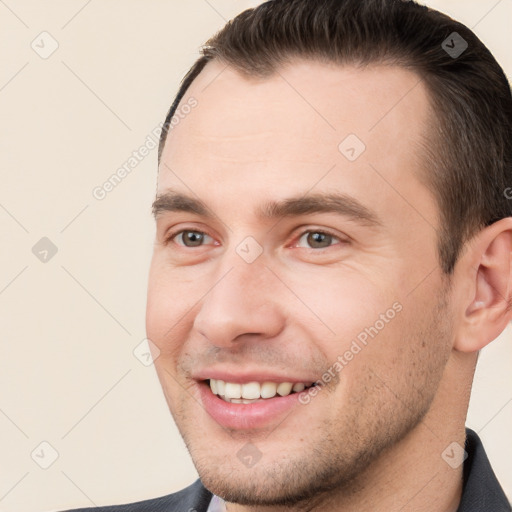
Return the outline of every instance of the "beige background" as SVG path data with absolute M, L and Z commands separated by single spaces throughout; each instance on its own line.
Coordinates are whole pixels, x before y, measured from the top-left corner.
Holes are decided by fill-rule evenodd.
M 173 492 L 192 482 L 197 476 L 166 406 L 152 367 L 145 367 L 132 353 L 145 336 L 144 318 L 147 271 L 152 248 L 153 226 L 149 211 L 156 183 L 156 148 L 101 202 L 91 194 L 137 150 L 165 115 L 180 80 L 197 55 L 199 45 L 233 15 L 257 2 L 226 0 L 121 0 L 0 0 L 0 179 L 0 363 L 0 511 L 41 511 L 133 501 Z M 480 432 L 498 477 L 512 499 L 512 410 L 511 333 L 509 329 L 482 354 L 467 424 Z M 427 2 L 470 25 L 512 75 L 511 32 L 512 0 L 456 0 Z M 48 237 L 59 251 L 44 264 L 31 251 L 40 238 Z M 39 53 L 50 51 L 54 39 L 60 46 L 45 60 L 30 46 L 33 40 Z M 39 466 L 50 463 L 53 449 L 60 455 L 47 470 Z

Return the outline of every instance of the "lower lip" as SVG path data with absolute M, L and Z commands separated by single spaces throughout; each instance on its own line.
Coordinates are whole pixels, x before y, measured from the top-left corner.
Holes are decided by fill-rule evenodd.
M 202 402 L 207 413 L 219 424 L 223 427 L 240 430 L 245 430 L 263 427 L 273 420 L 277 419 L 286 412 L 288 412 L 295 406 L 300 405 L 298 398 L 301 393 L 294 393 L 283 397 L 279 396 L 248 404 L 240 404 L 227 402 L 220 398 L 212 392 L 208 383 L 200 381 L 199 385 Z

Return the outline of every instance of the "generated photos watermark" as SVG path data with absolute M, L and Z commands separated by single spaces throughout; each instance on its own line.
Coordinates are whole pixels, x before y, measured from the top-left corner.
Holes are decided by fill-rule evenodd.
M 104 183 L 93 188 L 92 195 L 96 200 L 101 201 L 121 183 L 154 149 L 158 147 L 160 138 L 164 123 L 160 122 L 147 136 L 143 144 L 138 147 L 123 163 Z M 196 98 L 190 97 L 187 102 L 179 107 L 171 119 L 168 128 L 168 132 L 175 128 L 193 109 L 197 107 L 198 103 Z
M 370 326 L 365 328 L 359 332 L 355 339 L 353 339 L 349 347 L 344 353 L 339 355 L 336 360 L 322 375 L 315 383 L 316 385 L 300 393 L 298 399 L 301 404 L 305 405 L 310 403 L 311 399 L 319 393 L 323 386 L 332 380 L 366 347 L 371 339 L 373 339 L 402 311 L 403 307 L 401 303 L 397 301 L 389 308 L 385 312 L 380 314 L 378 319 Z

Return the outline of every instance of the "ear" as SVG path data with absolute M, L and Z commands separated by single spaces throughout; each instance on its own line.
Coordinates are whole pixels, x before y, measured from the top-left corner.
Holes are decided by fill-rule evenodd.
M 456 278 L 462 289 L 467 290 L 465 296 L 459 303 L 457 311 L 458 325 L 454 345 L 455 349 L 464 352 L 473 352 L 478 351 L 499 336 L 506 327 L 512 316 L 512 299 L 511 294 L 512 272 L 512 217 L 506 217 L 483 229 L 471 240 L 456 267 Z

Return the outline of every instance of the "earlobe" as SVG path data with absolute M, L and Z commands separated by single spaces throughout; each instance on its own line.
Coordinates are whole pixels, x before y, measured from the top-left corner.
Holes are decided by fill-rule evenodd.
M 512 217 L 501 220 L 484 229 L 478 234 L 460 262 L 463 278 L 466 282 L 465 287 L 470 290 L 470 301 L 460 305 L 464 307 L 461 313 L 460 322 L 454 345 L 455 349 L 464 352 L 473 352 L 478 351 L 499 336 L 511 319 L 511 293 L 512 271 L 511 261 L 512 251 Z

